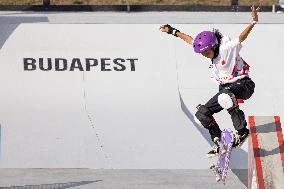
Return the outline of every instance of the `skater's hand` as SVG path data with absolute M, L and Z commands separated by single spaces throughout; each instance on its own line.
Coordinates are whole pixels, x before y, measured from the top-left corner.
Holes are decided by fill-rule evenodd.
M 160 27 L 160 31 L 165 32 L 169 33 L 167 32 L 169 32 L 169 28 L 167 24 L 165 25 L 164 25 Z
M 252 10 L 251 15 L 253 19 L 253 21 L 258 21 L 258 14 L 256 14 L 260 11 L 260 7 L 255 8 L 254 5 L 251 7 L 251 12 Z
M 239 42 L 241 43 L 246 39 L 256 23 L 257 21 L 258 23 L 258 14 L 256 14 L 260 11 L 260 7 L 255 8 L 254 5 L 251 8 L 251 12 L 252 10 L 251 15 L 253 20 L 254 21 L 250 23 L 249 26 L 246 27 L 244 31 L 240 34 L 239 38 Z
M 177 29 L 172 27 L 171 25 L 167 24 L 166 25 L 162 25 L 159 29 L 160 31 L 165 32 L 169 34 L 174 35 L 176 37 L 178 37 L 182 39 L 188 43 L 192 45 L 193 41 L 193 38 L 190 36 L 181 32 Z

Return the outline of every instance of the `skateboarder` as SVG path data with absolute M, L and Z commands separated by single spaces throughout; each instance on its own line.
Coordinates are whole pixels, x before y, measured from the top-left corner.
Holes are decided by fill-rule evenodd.
M 219 84 L 219 92 L 215 95 L 204 105 L 198 105 L 198 110 L 195 115 L 196 120 L 202 124 L 207 130 L 208 128 L 212 141 L 220 139 L 221 131 L 213 116 L 214 113 L 217 113 L 226 108 L 231 117 L 235 130 L 233 147 L 239 147 L 248 138 L 249 132 L 245 118 L 244 112 L 240 110 L 236 99 L 248 100 L 254 92 L 255 84 L 250 78 L 248 74 L 250 66 L 245 62 L 239 54 L 242 47 L 242 43 L 247 37 L 250 32 L 258 21 L 258 13 L 260 9 L 252 6 L 251 9 L 252 22 L 248 25 L 238 38 L 232 39 L 226 36 L 224 36 L 217 30 L 213 28 L 213 32 L 209 31 L 204 31 L 198 34 L 194 40 L 192 37 L 183 33 L 169 25 L 164 25 L 159 29 L 163 32 L 166 32 L 182 39 L 193 46 L 195 52 L 201 54 L 205 57 L 211 59 L 211 63 L 212 73 L 211 78 Z M 218 154 L 219 148 L 216 141 L 211 151 L 207 153 L 207 157 L 212 157 Z

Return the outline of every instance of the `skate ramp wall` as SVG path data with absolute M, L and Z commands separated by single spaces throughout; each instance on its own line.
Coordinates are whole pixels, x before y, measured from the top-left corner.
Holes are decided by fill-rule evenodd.
M 249 121 L 251 136 L 249 140 L 249 151 L 248 182 L 249 180 L 248 187 L 250 189 L 278 189 L 283 188 L 284 182 L 284 150 L 283 135 L 279 116 L 250 116 Z
M 102 24 L 21 24 L 9 36 L 0 52 L 1 68 L 0 80 L 1 84 L 0 112 L 1 118 L 1 158 L 0 167 L 5 168 L 146 168 L 156 169 L 208 169 L 209 163 L 204 154 L 210 149 L 210 140 L 207 131 L 195 123 L 193 118 L 198 104 L 203 104 L 217 92 L 218 86 L 209 79 L 209 62 L 201 56 L 194 54 L 192 47 L 172 36 L 159 32 L 159 24 L 128 25 Z M 242 55 L 251 66 L 252 71 L 251 75 L 256 84 L 256 90 L 254 96 L 242 106 L 246 114 L 283 115 L 283 101 L 280 94 L 284 94 L 283 86 L 278 84 L 281 80 L 283 65 L 280 58 L 281 48 L 279 41 L 283 40 L 283 35 L 273 41 L 263 37 L 268 32 L 275 35 L 284 28 L 280 25 L 270 25 L 266 27 L 258 25 L 244 44 Z M 190 24 L 186 25 L 174 25 L 181 30 L 194 36 L 201 30 L 210 30 L 215 27 L 225 34 L 229 33 L 232 37 L 238 35 L 246 25 L 240 24 L 210 25 Z M 247 144 L 241 149 L 232 152 L 231 168 L 242 169 L 247 168 Z M 222 128 L 233 127 L 229 116 L 226 112 L 222 112 L 215 117 Z M 269 42 L 273 48 L 263 47 Z M 41 60 L 44 66 L 40 67 Z
M 108 168 L 200 168 L 200 163 L 204 164 L 208 161 L 204 155 L 204 149 L 208 148 L 208 144 L 188 120 L 181 109 L 173 47 L 168 36 L 162 35 L 157 30 L 158 26 L 148 26 L 130 25 L 77 25 L 23 24 L 18 27 L 6 42 L 1 51 L 1 71 L 1 85 L 3 89 L 1 95 L 2 153 L 1 162 L 1 167 L 9 167 Z M 91 67 L 87 68 L 86 58 L 92 58 Z M 115 29 L 113 35 L 105 36 L 108 32 Z M 46 63 L 40 70 L 40 60 Z M 61 60 L 56 66 L 56 58 Z M 53 34 L 46 38 L 45 33 Z

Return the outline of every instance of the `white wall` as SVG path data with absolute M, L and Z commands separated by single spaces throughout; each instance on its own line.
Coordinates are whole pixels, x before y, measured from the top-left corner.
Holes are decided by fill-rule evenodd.
M 209 64 L 200 56 L 193 54 L 193 50 L 182 41 L 158 31 L 159 25 L 117 25 L 51 24 L 21 24 L 6 42 L 0 52 L 1 67 L 0 82 L 1 89 L 0 98 L 0 121 L 2 128 L 2 139 L 0 167 L 28 168 L 33 167 L 63 168 L 77 167 L 100 168 L 161 168 L 206 169 L 210 163 L 205 156 L 210 147 L 207 141 L 181 109 L 178 88 L 190 112 L 194 115 L 196 105 L 206 102 L 216 91 L 216 86 L 209 78 Z M 251 65 L 252 77 L 256 83 L 256 91 L 252 99 L 245 103 L 244 108 L 248 115 L 275 115 L 283 115 L 282 100 L 283 89 L 280 76 L 283 66 L 280 61 L 281 41 L 283 42 L 283 25 L 258 25 L 245 43 L 242 52 L 243 57 Z M 138 58 L 135 71 L 131 71 L 129 65 L 124 72 L 101 72 L 98 66 L 90 71 L 65 71 L 61 72 L 51 71 L 24 71 L 22 57 L 45 58 L 66 58 L 69 62 L 73 58 Z M 246 149 L 233 152 L 232 168 L 246 168 Z M 212 25 L 175 25 L 180 30 L 193 35 L 204 29 L 212 29 Z M 223 32 L 234 36 L 241 32 L 245 25 L 214 25 Z M 222 127 L 231 126 L 229 116 L 225 113 L 217 116 Z M 278 37 L 273 38 L 265 36 L 269 34 Z M 271 70 L 266 71 L 268 63 Z

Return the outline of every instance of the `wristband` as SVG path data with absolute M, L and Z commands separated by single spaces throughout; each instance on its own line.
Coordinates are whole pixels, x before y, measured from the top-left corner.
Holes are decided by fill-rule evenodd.
M 172 35 L 175 35 L 173 36 L 178 37 L 177 34 L 177 32 L 181 32 L 179 30 L 175 29 L 174 28 Z
M 174 28 L 171 26 L 167 24 L 167 25 L 164 26 L 168 27 L 168 32 L 167 33 L 175 36 L 178 37 L 177 34 L 177 32 L 180 32 L 178 29 Z

